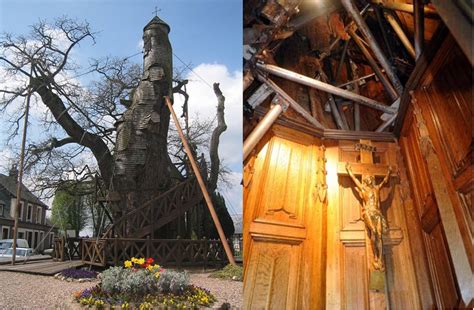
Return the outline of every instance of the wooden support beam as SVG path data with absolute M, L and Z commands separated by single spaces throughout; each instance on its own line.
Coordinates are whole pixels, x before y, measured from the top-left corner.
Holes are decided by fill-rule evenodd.
M 243 77 L 243 91 L 244 91 L 251 85 L 254 80 L 253 74 L 252 74 L 251 70 L 246 70 Z
M 414 8 L 413 4 L 401 3 L 402 2 L 393 1 L 371 0 L 372 3 L 381 5 L 383 7 L 387 9 L 409 13 L 413 14 L 414 12 Z M 435 18 L 439 18 L 437 11 L 429 7 L 424 7 L 423 12 L 424 10 L 424 14 L 428 17 Z
M 399 96 L 396 90 L 392 85 L 388 78 L 383 74 L 376 61 L 372 55 L 362 42 L 361 38 L 357 35 L 353 29 L 350 29 L 348 32 L 351 37 L 364 55 L 375 74 L 379 78 L 387 92 L 392 100 L 396 100 Z
M 338 85 L 335 87 L 342 88 L 348 85 L 354 84 L 358 86 L 358 82 L 363 81 L 372 77 L 376 75 L 375 73 L 373 73 L 357 78 L 354 74 L 354 79 L 350 81 Z M 382 70 L 381 70 L 382 72 L 384 71 Z
M 273 101 L 273 104 L 269 111 L 265 115 L 258 123 L 251 133 L 247 137 L 243 144 L 243 161 L 245 161 L 257 144 L 276 120 L 284 111 L 287 107 L 282 100 L 277 101 L 278 97 L 276 96 Z
M 393 123 L 396 119 L 398 115 L 398 113 L 391 115 L 389 119 L 388 119 L 379 126 L 375 131 L 378 132 L 382 132 Z
M 212 201 L 200 172 L 200 170 L 195 161 L 193 154 L 189 145 L 186 139 L 179 123 L 178 119 L 172 106 L 172 104 L 168 96 L 163 97 L 169 109 L 176 126 L 179 135 L 183 143 L 185 150 L 197 179 L 200 187 L 213 220 L 230 264 L 236 265 L 232 251 L 228 243 L 214 207 Z
M 254 109 L 269 97 L 273 92 L 274 91 L 265 84 L 262 84 L 249 98 L 247 101 L 252 107 Z
M 298 113 L 302 116 L 309 122 L 317 128 L 325 129 L 324 128 L 324 127 L 318 120 L 313 117 L 302 107 L 273 81 L 260 75 L 258 77 L 260 81 L 267 84 L 270 88 L 271 88 L 280 96 Z
M 414 22 L 415 36 L 414 40 L 416 60 L 418 60 L 421 55 L 423 51 L 424 45 L 424 5 L 423 0 L 414 0 Z
M 345 62 L 345 58 L 347 54 L 348 47 L 350 40 L 346 40 L 348 41 L 345 41 L 341 57 L 338 65 L 334 79 L 333 84 L 336 84 L 341 74 L 342 70 L 342 68 Z
M 435 7 L 444 23 L 449 29 L 451 33 L 471 63 L 471 66 L 474 66 L 474 44 L 472 44 L 472 37 L 473 27 L 471 19 L 468 15 L 472 15 L 472 2 L 466 1 L 431 0 L 431 2 Z
M 272 65 L 257 63 L 257 67 L 262 70 L 270 73 L 304 85 L 318 89 L 322 91 L 354 101 L 358 102 L 368 107 L 382 111 L 386 113 L 392 114 L 396 113 L 396 109 L 387 106 L 374 100 L 334 86 L 314 79 L 308 77 L 295 72 Z
M 354 129 L 355 131 L 359 131 L 361 130 L 360 125 L 360 106 L 358 103 L 354 103 Z M 349 77 L 357 79 L 358 75 L 357 71 L 357 67 L 355 63 L 353 63 L 349 58 L 348 65 L 348 75 Z M 359 84 L 358 83 L 354 83 L 353 85 L 353 89 L 356 94 L 360 94 Z
M 379 27 L 381 31 L 384 43 L 390 59 L 393 59 L 394 56 L 392 50 L 389 39 L 388 40 L 386 25 L 385 27 L 385 22 L 383 18 L 383 9 L 379 6 L 375 6 L 374 4 L 374 10 L 376 14 L 376 18 L 379 25 Z
M 385 17 L 389 23 L 408 52 L 413 59 L 415 59 L 415 50 L 413 46 L 401 27 L 400 25 L 394 17 L 391 12 L 385 12 Z
M 329 93 L 328 94 L 328 100 L 331 111 L 337 126 L 339 129 L 348 130 L 349 130 L 348 124 L 347 121 L 344 116 L 341 112 L 333 96 Z M 328 78 L 324 73 L 323 71 L 320 72 L 321 76 L 321 80 L 326 83 L 328 82 Z
M 343 5 L 347 11 L 351 16 L 364 36 L 367 40 L 375 56 L 378 60 L 396 90 L 399 97 L 403 92 L 403 87 L 399 79 L 388 60 L 386 58 L 379 46 L 370 30 L 352 0 L 342 0 Z
M 325 57 L 329 55 L 331 51 L 338 43 L 341 39 L 338 35 L 330 45 L 327 51 L 325 51 L 319 56 L 320 60 L 324 59 Z M 368 3 L 361 11 L 360 14 L 362 17 L 366 13 L 370 6 Z M 349 22 L 344 28 L 344 31 L 348 32 L 347 31 L 347 30 L 354 26 L 354 21 Z

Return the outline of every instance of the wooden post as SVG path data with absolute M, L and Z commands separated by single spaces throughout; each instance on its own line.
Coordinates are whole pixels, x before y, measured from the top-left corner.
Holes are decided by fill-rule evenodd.
M 378 60 L 385 71 L 388 77 L 391 81 L 396 90 L 399 95 L 403 93 L 403 87 L 398 77 L 376 41 L 375 38 L 364 20 L 360 14 L 357 8 L 352 0 L 342 0 L 342 3 L 346 10 L 353 19 L 364 36 L 367 40 L 375 56 Z
M 190 147 L 184 135 L 170 100 L 169 97 L 165 96 L 165 101 L 170 111 L 181 139 L 187 155 L 191 163 L 192 167 L 204 196 L 206 202 L 222 243 L 226 252 L 226 254 L 230 264 L 236 265 L 232 252 L 227 241 L 221 225 L 212 203 L 212 201 L 201 175 L 199 168 L 196 163 Z
M 243 147 L 243 160 L 245 161 L 252 151 L 257 144 L 279 116 L 281 114 L 286 110 L 284 103 L 281 100 L 277 102 L 273 101 L 275 103 L 264 117 L 256 126 L 244 142 Z
M 21 200 L 21 189 L 23 173 L 24 160 L 24 156 L 26 140 L 28 124 L 29 110 L 30 106 L 31 90 L 31 84 L 28 87 L 28 93 L 26 103 L 25 116 L 21 147 L 19 169 L 17 178 L 16 197 L 16 208 L 14 214 L 13 242 L 13 250 L 11 264 L 15 266 L 16 255 L 18 227 L 19 217 L 19 211 Z M 33 69 L 33 62 L 31 65 L 30 76 L 31 76 Z
M 389 13 L 385 13 L 385 16 L 387 20 L 390 24 L 402 43 L 412 58 L 415 59 L 415 50 L 413 46 L 401 27 L 400 25 L 394 17 L 394 16 Z
M 414 18 L 415 38 L 414 43 L 415 47 L 416 61 L 420 57 L 423 51 L 424 45 L 424 4 L 422 0 L 415 0 L 414 3 Z
M 355 32 L 353 29 L 348 29 L 348 33 L 354 41 L 364 55 L 369 64 L 374 72 L 380 80 L 392 100 L 396 100 L 399 96 L 398 96 L 397 92 L 388 79 L 382 72 L 377 63 L 361 40 L 359 36 Z

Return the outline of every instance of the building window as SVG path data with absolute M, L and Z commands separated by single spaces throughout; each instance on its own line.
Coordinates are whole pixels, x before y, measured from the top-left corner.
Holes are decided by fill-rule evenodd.
M 0 217 L 5 217 L 5 203 L 2 201 L 0 201 Z
M 18 216 L 19 214 L 19 220 L 22 221 L 24 220 L 23 215 L 24 217 L 24 207 L 23 209 L 24 205 L 23 202 L 20 202 L 19 211 Z M 15 211 L 17 208 L 16 201 L 14 207 L 12 207 Z M 13 213 L 13 218 L 15 215 L 13 211 Z
M 36 222 L 36 223 L 41 224 L 42 224 L 42 207 L 37 207 Z
M 10 231 L 9 227 L 3 227 L 2 230 L 2 239 L 9 239 L 9 229 Z
M 33 206 L 29 204 L 28 203 L 27 212 L 27 218 L 26 220 L 30 222 L 32 222 L 33 214 Z

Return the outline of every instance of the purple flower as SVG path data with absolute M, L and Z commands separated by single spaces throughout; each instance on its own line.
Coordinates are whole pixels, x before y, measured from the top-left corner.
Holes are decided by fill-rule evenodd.
M 93 271 L 78 269 L 69 268 L 62 271 L 61 270 L 61 275 L 65 276 L 64 277 L 77 279 L 84 278 L 94 278 L 97 276 L 97 272 Z

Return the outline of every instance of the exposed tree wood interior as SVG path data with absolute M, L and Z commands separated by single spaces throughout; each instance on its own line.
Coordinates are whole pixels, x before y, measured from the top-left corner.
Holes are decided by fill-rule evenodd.
M 290 309 L 350 308 L 361 309 L 413 309 L 474 307 L 472 274 L 474 267 L 473 154 L 473 92 L 471 56 L 465 54 L 464 38 L 459 38 L 444 21 L 446 12 L 461 4 L 449 3 L 447 8 L 437 11 L 437 1 L 398 0 L 306 1 L 247 1 L 244 7 L 244 31 L 252 29 L 254 39 L 244 40 L 244 69 L 255 77 L 244 91 L 244 102 L 257 90 L 265 79 L 270 79 L 323 126 L 316 126 L 291 106 L 280 114 L 244 160 L 244 304 L 249 308 L 279 307 Z M 391 165 L 395 171 L 387 186 L 381 189 L 381 209 L 388 222 L 389 231 L 383 236 L 386 270 L 382 280 L 386 288 L 376 292 L 370 268 L 366 228 L 362 220 L 362 202 L 344 168 L 346 162 L 353 163 L 355 172 L 362 174 L 381 175 L 385 166 Z M 373 100 L 392 110 L 382 111 L 336 95 L 331 103 L 329 90 L 311 87 L 310 79 L 324 82 Z M 270 95 L 256 107 L 244 106 L 244 140 L 270 110 L 274 94 Z M 373 163 L 363 163 L 355 147 L 359 140 L 370 140 L 375 147 Z M 345 9 L 354 4 L 356 11 L 349 14 Z M 356 12 L 364 22 L 352 20 Z M 255 34 L 263 28 L 265 36 Z M 365 22 L 368 31 L 360 31 Z

